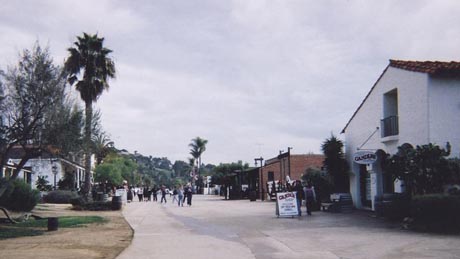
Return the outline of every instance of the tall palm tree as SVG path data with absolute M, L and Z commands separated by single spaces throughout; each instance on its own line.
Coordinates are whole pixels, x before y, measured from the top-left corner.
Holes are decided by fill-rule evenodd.
M 191 139 L 192 143 L 188 144 L 191 148 L 190 153 L 195 159 L 197 163 L 198 176 L 199 174 L 200 176 L 201 158 L 202 155 L 206 149 L 206 146 L 208 142 L 208 140 L 203 139 L 199 137 L 195 137 L 197 138 Z
M 98 97 L 102 94 L 103 90 L 109 88 L 108 79 L 115 77 L 115 66 L 113 61 L 108 55 L 113 51 L 103 46 L 104 38 L 99 38 L 97 34 L 91 35 L 83 32 L 83 36 L 77 36 L 77 41 L 73 43 L 75 46 L 68 49 L 70 55 L 65 62 L 64 68 L 68 75 L 68 81 L 71 85 L 75 84 L 76 88 L 80 93 L 81 98 L 85 103 L 85 136 L 84 140 L 85 162 L 85 184 L 83 190 L 85 194 L 89 194 L 91 187 L 91 154 L 92 116 L 93 114 L 92 103 L 97 101 Z

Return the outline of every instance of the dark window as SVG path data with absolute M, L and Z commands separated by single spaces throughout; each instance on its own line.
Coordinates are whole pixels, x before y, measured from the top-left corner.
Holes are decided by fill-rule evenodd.
M 266 181 L 274 181 L 274 172 L 270 171 L 269 173 L 268 171 L 268 180 Z

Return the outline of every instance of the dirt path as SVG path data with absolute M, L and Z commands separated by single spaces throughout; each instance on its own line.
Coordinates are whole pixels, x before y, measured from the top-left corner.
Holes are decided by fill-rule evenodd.
M 133 237 L 133 231 L 122 215 L 121 211 L 72 211 L 70 205 L 45 204 L 43 205 L 38 205 L 33 213 L 44 217 L 55 216 L 101 216 L 110 220 L 106 223 L 100 224 L 91 224 L 85 227 L 69 228 L 59 228 L 58 231 L 48 232 L 41 236 L 14 238 L 4 240 L 0 240 L 0 258 L 32 258 L 36 259 L 61 258 L 83 258 L 87 259 L 98 258 L 114 258 L 126 248 L 130 244 Z

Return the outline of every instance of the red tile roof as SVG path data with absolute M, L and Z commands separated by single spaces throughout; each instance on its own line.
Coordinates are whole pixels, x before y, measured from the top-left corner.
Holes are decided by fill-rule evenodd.
M 460 74 L 460 62 L 450 61 L 452 62 L 430 61 L 410 61 L 394 60 L 390 60 L 389 66 L 415 72 L 427 73 L 431 75 L 448 74 L 456 74 L 456 75 Z

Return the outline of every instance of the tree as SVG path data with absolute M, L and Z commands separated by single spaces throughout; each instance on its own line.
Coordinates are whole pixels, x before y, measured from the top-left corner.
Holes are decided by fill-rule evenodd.
M 75 47 L 68 48 L 69 56 L 65 62 L 64 68 L 69 74 L 68 81 L 71 85 L 75 84 L 76 88 L 80 93 L 81 98 L 85 103 L 85 135 L 84 139 L 85 161 L 85 178 L 84 193 L 88 195 L 91 188 L 91 156 L 92 116 L 93 114 L 92 103 L 97 101 L 98 98 L 104 90 L 109 88 L 108 79 L 115 77 L 115 65 L 113 61 L 108 55 L 113 51 L 103 46 L 104 38 L 99 38 L 97 34 L 91 35 L 84 33 L 82 37 L 77 36 L 77 41 L 74 43 Z M 84 74 L 80 78 L 80 74 Z
M 40 155 L 42 150 L 49 142 L 44 135 L 44 130 L 55 107 L 60 105 L 64 101 L 65 80 L 60 67 L 54 65 L 49 53 L 48 48 L 42 49 L 37 41 L 32 50 L 24 50 L 21 54 L 20 59 L 17 65 L 13 67 L 9 67 L 7 73 L 1 72 L 2 81 L 0 84 L 4 95 L 0 99 L 1 120 L 0 143 L 0 171 L 3 167 L 8 159 L 8 153 L 14 147 L 20 145 L 24 152 L 21 160 L 10 179 L 15 179 L 23 167 L 29 159 Z
M 106 133 L 105 132 L 101 132 L 98 134 L 93 136 L 92 143 L 93 141 L 93 148 L 96 158 L 96 165 L 97 165 L 101 164 L 103 160 L 110 152 L 114 151 L 114 142 L 110 140 Z
M 208 142 L 208 140 L 203 139 L 199 137 L 195 137 L 197 138 L 191 139 L 192 143 L 189 144 L 190 149 L 191 147 L 190 153 L 195 160 L 197 164 L 198 175 L 200 175 L 201 159 L 202 154 L 203 154 L 206 149 L 206 146 Z
M 138 167 L 136 163 L 132 159 L 118 155 L 113 152 L 106 157 L 102 163 L 96 166 L 95 171 L 95 180 L 101 183 L 107 183 L 113 186 L 121 185 L 123 180 L 128 180 L 129 184 L 133 185 L 136 177 L 135 172 Z
M 445 149 L 443 149 L 438 146 L 431 143 L 424 145 L 414 147 L 407 143 L 406 143 L 398 147 L 398 152 L 392 156 L 387 158 L 384 163 L 384 169 L 392 174 L 393 178 L 396 179 L 403 180 L 406 187 L 406 191 L 409 195 L 418 194 L 438 193 L 443 191 L 443 185 L 450 183 L 452 170 L 451 166 L 446 158 L 450 153 L 450 145 L 448 142 Z
M 343 143 L 338 138 L 331 134 L 331 137 L 323 142 L 321 147 L 325 157 L 323 164 L 331 178 L 333 186 L 335 192 L 349 192 L 349 180 L 348 171 L 349 169 L 348 164 L 344 157 L 343 151 Z

